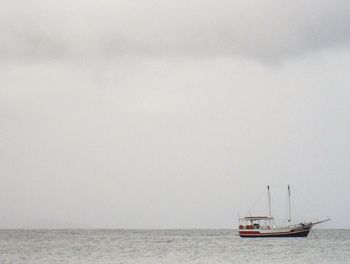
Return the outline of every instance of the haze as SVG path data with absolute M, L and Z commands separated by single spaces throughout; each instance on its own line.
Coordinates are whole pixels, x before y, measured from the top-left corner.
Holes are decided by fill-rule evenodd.
M 0 228 L 237 228 L 237 213 L 244 215 L 268 184 L 279 189 L 290 184 L 320 208 L 332 221 L 322 226 L 328 228 L 349 228 L 350 110 L 350 2 L 345 0 L 289 1 L 176 0 L 170 1 L 142 0 L 92 1 L 0 0 Z

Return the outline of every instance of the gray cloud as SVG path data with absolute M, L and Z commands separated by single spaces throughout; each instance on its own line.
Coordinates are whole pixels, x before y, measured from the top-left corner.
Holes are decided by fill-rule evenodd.
M 347 1 L 170 1 L 91 1 L 0 0 L 0 199 L 0 227 L 57 227 L 100 227 L 151 228 L 232 227 L 238 211 L 243 214 L 267 183 L 284 186 L 288 183 L 305 191 L 334 220 L 328 225 L 334 227 L 348 227 L 349 180 L 350 84 L 349 7 Z
M 217 58 L 209 58 L 201 60 L 140 57 L 136 59 L 124 58 L 119 62 L 105 60 L 87 65 L 79 61 L 41 61 L 34 63 L 11 63 L 2 69 L 0 96 L 1 139 L 0 160 L 1 175 L 0 210 L 3 214 L 0 224 L 5 227 L 122 227 L 127 228 L 232 227 L 238 211 L 243 214 L 267 183 L 278 185 L 290 184 L 305 191 L 306 196 L 324 209 L 334 220 L 329 225 L 336 227 L 348 227 L 349 212 L 343 209 L 348 203 L 349 139 L 349 51 L 332 52 L 322 56 L 311 56 L 300 61 L 290 61 L 281 67 L 269 67 L 253 61 Z M 274 202 L 274 213 L 277 213 L 278 197 Z M 306 212 L 304 217 L 310 217 L 311 212 Z
M 130 55 L 161 56 L 239 56 L 268 61 L 277 61 L 331 47 L 348 45 L 350 33 L 350 2 L 341 0 L 331 1 L 295 1 L 283 2 L 274 0 L 266 1 L 154 1 L 106 1 L 99 3 L 92 1 L 61 1 L 57 3 L 49 3 L 45 1 L 2 1 L 1 15 L 2 19 L 1 23 L 2 39 L 0 46 L 0 57 L 5 58 L 16 58 L 31 57 L 44 58 L 108 56 Z

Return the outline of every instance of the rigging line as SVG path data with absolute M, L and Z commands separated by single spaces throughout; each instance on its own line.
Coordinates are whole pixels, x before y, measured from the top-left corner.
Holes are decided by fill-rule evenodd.
M 312 208 L 315 212 L 319 213 L 328 218 L 330 217 L 324 212 L 325 211 L 320 210 L 318 206 L 317 206 L 303 195 L 298 191 L 296 189 L 297 196 L 299 196 L 300 200 L 305 204 L 303 205 L 307 205 Z
M 257 198 L 256 200 L 250 208 L 249 207 L 248 213 L 250 213 L 250 212 L 257 204 L 262 198 L 266 193 L 266 190 L 264 190 L 259 196 L 258 200 Z
M 302 198 L 304 199 L 306 203 L 316 211 L 321 214 L 327 217 L 328 218 L 329 218 L 327 214 L 322 210 L 321 210 L 319 206 L 318 206 L 310 200 L 304 195 L 299 193 L 299 190 L 298 193 L 301 197 Z
M 294 216 L 295 214 L 295 219 L 297 219 L 305 221 L 306 219 L 309 220 L 310 220 L 311 217 L 312 219 L 316 217 L 318 220 L 319 213 L 316 213 L 313 207 L 303 201 L 299 195 L 295 193 L 293 201 L 294 205 L 295 204 L 293 212 Z
M 317 240 L 318 238 L 318 237 L 314 231 L 315 230 L 311 229 L 312 234 L 316 237 Z

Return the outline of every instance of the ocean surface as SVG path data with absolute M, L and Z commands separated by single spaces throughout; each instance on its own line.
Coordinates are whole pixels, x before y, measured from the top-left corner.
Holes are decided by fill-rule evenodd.
M 93 264 L 134 263 L 217 263 L 311 263 L 330 263 L 335 264 L 350 263 L 350 230 L 314 230 L 315 235 L 310 233 L 308 238 L 238 238 L 236 230 L 197 230 L 0 230 L 0 264 L 6 264 L 75 263 Z

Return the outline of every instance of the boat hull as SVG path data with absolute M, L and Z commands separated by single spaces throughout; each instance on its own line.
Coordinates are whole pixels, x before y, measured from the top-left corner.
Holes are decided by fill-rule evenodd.
M 249 238 L 256 237 L 307 237 L 310 231 L 312 226 L 302 226 L 304 227 L 294 228 L 282 228 L 267 230 L 255 230 L 257 229 L 250 230 L 246 230 L 240 229 L 239 232 L 240 237 L 245 237 Z

